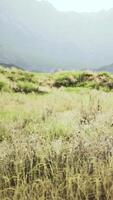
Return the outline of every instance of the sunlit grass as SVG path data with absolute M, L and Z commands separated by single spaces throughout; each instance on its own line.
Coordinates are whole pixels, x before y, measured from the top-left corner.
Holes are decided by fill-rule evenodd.
M 2 92 L 0 95 L 0 199 L 4 200 L 8 199 L 13 200 L 46 200 L 87 200 L 98 199 L 96 200 L 112 199 L 113 195 L 113 184 L 112 180 L 113 174 L 113 103 L 113 92 L 107 93 L 103 91 L 78 89 L 74 90 L 71 92 L 66 89 L 57 89 L 46 95 L 11 93 Z

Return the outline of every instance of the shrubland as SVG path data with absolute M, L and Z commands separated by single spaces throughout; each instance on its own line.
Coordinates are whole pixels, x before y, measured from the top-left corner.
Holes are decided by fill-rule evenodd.
M 58 72 L 51 74 L 46 74 L 27 72 L 15 69 L 1 69 L 0 74 L 2 83 L 0 94 L 0 199 L 3 200 L 86 200 L 113 200 L 113 111 L 112 75 L 107 73 L 77 72 Z M 19 84 L 20 90 L 12 89 Z M 48 87 L 51 91 L 45 93 Z M 41 91 L 39 93 L 39 86 Z
M 43 91 L 49 89 L 61 88 L 62 87 L 69 88 L 74 87 L 72 88 L 81 87 L 90 88 L 100 90 L 98 89 L 102 89 L 108 91 L 109 91 L 113 89 L 113 75 L 107 72 L 99 72 L 99 73 L 88 71 L 77 71 L 79 72 L 73 71 L 71 72 L 67 71 L 63 71 L 51 73 L 45 73 L 31 72 L 23 71 L 23 70 L 12 67 L 11 69 L 7 68 L 3 68 L 1 65 L 0 70 L 0 90 L 2 91 L 6 91 L 29 93 L 33 92 L 36 93 L 40 93 L 42 87 L 43 87 Z

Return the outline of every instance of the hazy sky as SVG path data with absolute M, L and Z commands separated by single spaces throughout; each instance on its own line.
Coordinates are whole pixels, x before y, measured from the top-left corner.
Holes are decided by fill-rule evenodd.
M 103 9 L 108 10 L 108 9 L 113 8 L 113 0 L 47 0 L 50 2 L 58 9 L 61 10 L 71 10 L 79 12 L 83 12 L 85 11 L 89 12 L 103 10 Z

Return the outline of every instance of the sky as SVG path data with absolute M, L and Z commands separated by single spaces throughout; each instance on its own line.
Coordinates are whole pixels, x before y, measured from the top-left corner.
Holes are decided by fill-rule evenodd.
M 53 6 L 57 8 L 58 10 L 65 11 L 70 11 L 85 12 L 94 12 L 102 10 L 110 10 L 108 9 L 113 8 L 113 0 L 48 0 L 49 2 L 53 4 Z

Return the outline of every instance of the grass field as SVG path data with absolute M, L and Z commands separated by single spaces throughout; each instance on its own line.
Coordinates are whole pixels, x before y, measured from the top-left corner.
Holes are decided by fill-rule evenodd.
M 113 94 L 112 90 L 108 92 L 101 90 L 79 87 L 58 87 L 45 94 L 30 93 L 1 90 L 0 95 L 0 200 L 113 200 Z
M 112 109 L 113 105 L 112 99 L 113 97 L 113 93 L 106 93 L 101 91 L 91 90 L 84 90 L 83 89 L 74 92 L 56 91 L 50 94 L 41 96 L 30 94 L 19 94 L 1 93 L 0 98 L 0 179 L 0 199 L 18 199 L 22 200 L 35 199 L 71 199 L 112 199 L 113 193 L 113 185 L 112 181 L 113 175 L 113 113 Z

